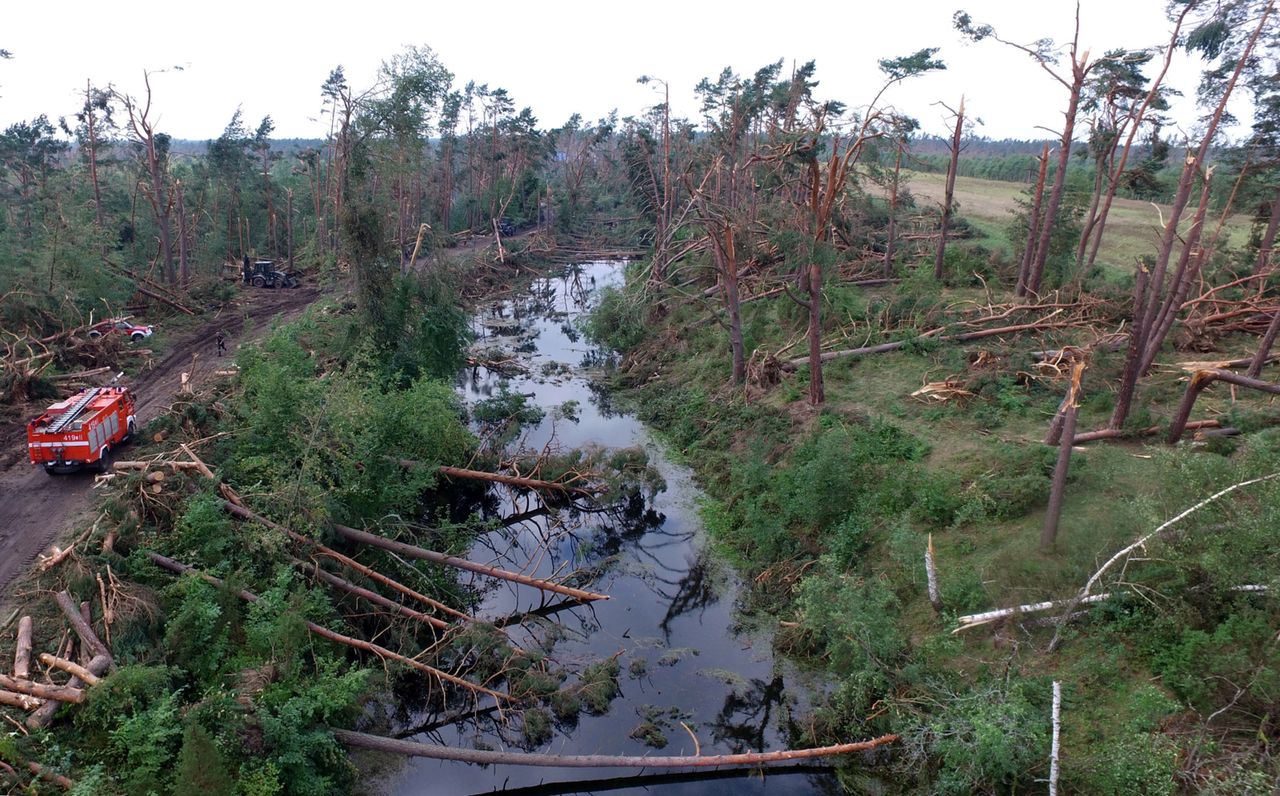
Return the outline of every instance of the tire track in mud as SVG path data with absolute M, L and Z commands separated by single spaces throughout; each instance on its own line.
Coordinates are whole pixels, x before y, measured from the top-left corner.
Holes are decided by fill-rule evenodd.
M 81 526 L 91 520 L 83 516 L 94 506 L 93 474 L 81 473 L 51 477 L 26 459 L 25 428 L 20 422 L 0 428 L 0 605 L 5 605 L 14 582 L 31 567 L 41 552 L 68 533 L 69 525 Z M 198 327 L 185 333 L 148 371 L 122 381 L 138 394 L 137 413 L 141 429 L 168 407 L 181 384 L 181 372 L 190 371 L 195 385 L 209 377 L 218 365 L 213 334 L 220 328 L 226 332 L 231 355 L 235 345 L 260 338 L 277 318 L 288 319 L 296 316 L 320 296 L 320 291 L 309 286 L 286 291 L 246 290 L 233 303 L 204 319 Z

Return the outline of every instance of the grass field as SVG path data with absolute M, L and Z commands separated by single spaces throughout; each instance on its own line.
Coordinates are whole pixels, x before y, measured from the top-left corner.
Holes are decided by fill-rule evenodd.
M 1162 224 L 1169 215 L 1169 206 L 1118 197 L 1114 202 L 1108 219 L 1099 261 L 1109 276 L 1131 273 L 1137 259 L 1145 255 L 1154 255 L 1158 246 Z M 1013 250 L 1007 230 L 1016 206 L 1015 200 L 1027 186 L 1022 184 L 958 176 L 955 191 L 958 213 L 987 236 L 986 245 L 1009 252 Z M 941 203 L 945 187 L 945 174 L 915 172 L 910 174 L 907 186 L 920 205 Z M 1238 214 L 1228 219 L 1222 230 L 1218 248 L 1242 246 L 1247 239 L 1250 223 L 1247 217 Z M 1214 236 L 1220 219 L 1211 213 L 1204 236 L 1206 242 Z

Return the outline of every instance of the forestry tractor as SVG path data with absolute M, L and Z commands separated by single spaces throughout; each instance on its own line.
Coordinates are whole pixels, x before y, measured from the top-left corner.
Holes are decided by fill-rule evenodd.
M 295 288 L 300 286 L 298 280 L 293 276 L 275 268 L 273 261 L 269 260 L 259 260 L 252 263 L 252 268 L 248 276 L 248 281 L 256 287 L 285 288 Z

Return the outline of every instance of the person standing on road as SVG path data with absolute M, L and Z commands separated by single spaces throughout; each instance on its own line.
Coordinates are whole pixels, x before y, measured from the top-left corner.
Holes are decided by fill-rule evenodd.
M 226 351 L 225 334 L 220 328 L 215 335 L 215 339 L 217 354 L 220 358 Z
M 247 254 L 243 256 L 243 265 L 242 269 L 243 281 L 246 285 L 250 283 L 252 270 L 249 257 Z

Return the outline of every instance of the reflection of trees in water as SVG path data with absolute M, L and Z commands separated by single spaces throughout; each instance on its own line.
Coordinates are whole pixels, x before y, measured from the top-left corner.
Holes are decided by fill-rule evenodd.
M 786 698 L 782 676 L 775 676 L 771 681 L 753 678 L 744 685 L 731 688 L 718 715 L 709 725 L 714 739 L 718 743 L 726 744 L 732 753 L 751 751 L 765 751 L 767 732 L 775 708 L 784 708 Z
M 666 612 L 659 626 L 663 630 L 665 638 L 669 641 L 671 633 L 671 624 L 680 617 L 696 611 L 700 614 L 718 601 L 717 591 L 712 572 L 704 549 L 692 563 L 682 577 L 675 581 L 675 592 L 669 599 Z

